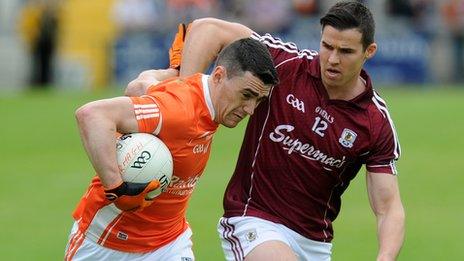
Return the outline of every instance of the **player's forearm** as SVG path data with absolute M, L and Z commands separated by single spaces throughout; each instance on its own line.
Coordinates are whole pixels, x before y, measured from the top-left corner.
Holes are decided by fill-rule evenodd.
M 396 202 L 389 209 L 386 213 L 377 215 L 378 231 L 379 247 L 379 251 L 377 259 L 379 261 L 385 261 L 396 260 L 402 246 L 404 238 L 404 232 L 405 216 L 403 207 L 401 202 Z
M 216 57 L 219 52 L 226 46 L 233 41 L 251 36 L 252 30 L 243 25 L 212 18 L 204 18 L 193 21 L 186 37 L 182 55 L 182 62 L 180 72 L 180 76 L 187 76 L 199 72 L 204 72 Z
M 105 188 L 113 188 L 120 184 L 122 181 L 117 165 L 115 144 L 116 125 L 105 117 L 95 112 L 95 109 L 88 105 L 85 105 L 76 111 L 76 117 L 80 134 L 84 147 L 93 166 L 102 183 Z M 114 154 L 114 157 L 109 156 Z

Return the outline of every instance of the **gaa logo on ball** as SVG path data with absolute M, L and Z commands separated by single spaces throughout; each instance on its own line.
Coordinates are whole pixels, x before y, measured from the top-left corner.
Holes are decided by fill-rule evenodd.
M 131 134 L 123 135 L 117 139 L 117 161 L 123 180 L 127 182 L 140 183 L 147 183 L 155 179 L 160 182 L 160 188 L 161 188 L 147 194 L 150 198 L 154 198 L 167 188 L 171 180 L 173 169 L 173 163 L 172 156 L 168 148 L 160 139 L 153 135 L 144 133 L 133 133 Z

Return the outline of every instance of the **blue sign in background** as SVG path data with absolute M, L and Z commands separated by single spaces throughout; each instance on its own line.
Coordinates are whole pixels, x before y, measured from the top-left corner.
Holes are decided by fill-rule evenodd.
M 130 34 L 119 38 L 114 46 L 113 72 L 115 83 L 121 85 L 127 85 L 127 83 L 137 77 L 142 71 L 150 69 L 165 69 L 169 64 L 168 51 L 171 38 L 165 35 L 148 33 L 142 33 L 138 34 Z

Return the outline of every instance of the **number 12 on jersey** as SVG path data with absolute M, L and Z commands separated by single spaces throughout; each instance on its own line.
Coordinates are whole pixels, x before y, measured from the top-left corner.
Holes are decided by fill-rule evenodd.
M 316 117 L 315 120 L 314 124 L 312 127 L 312 131 L 313 131 L 317 134 L 322 137 L 324 137 L 324 132 L 327 128 L 328 127 L 328 123 L 324 120 L 323 121 L 320 117 Z

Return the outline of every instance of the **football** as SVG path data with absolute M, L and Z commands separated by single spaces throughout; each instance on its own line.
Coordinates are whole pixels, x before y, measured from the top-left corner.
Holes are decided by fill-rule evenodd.
M 160 188 L 148 193 L 147 197 L 151 199 L 158 196 L 163 191 L 167 188 L 171 180 L 173 169 L 173 161 L 172 156 L 168 148 L 160 139 L 153 135 L 144 133 L 124 134 L 117 139 L 116 148 L 118 166 L 122 175 L 122 179 L 127 182 L 140 183 L 147 183 L 156 179 L 160 182 Z

